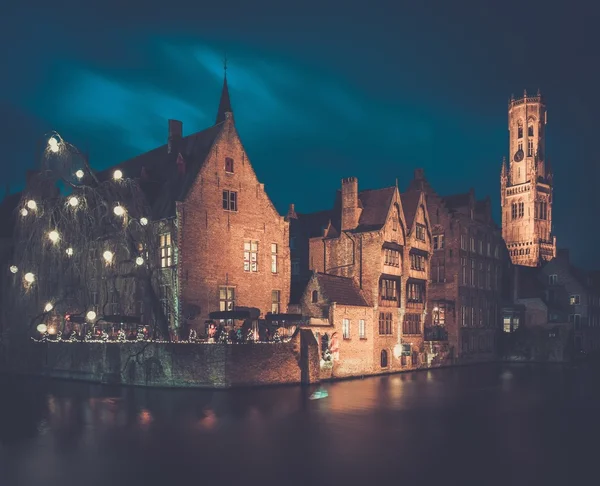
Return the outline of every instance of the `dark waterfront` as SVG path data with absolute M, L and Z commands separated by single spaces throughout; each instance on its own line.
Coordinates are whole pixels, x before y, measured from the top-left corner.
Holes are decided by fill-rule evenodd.
M 64 485 L 204 484 L 221 480 L 221 484 L 370 484 L 384 480 L 390 484 L 575 484 L 579 481 L 595 484 L 599 433 L 600 365 L 574 366 L 491 365 L 436 370 L 325 384 L 329 397 L 310 401 L 311 389 L 289 387 L 226 391 L 160 390 L 109 387 L 79 383 L 0 377 L 0 482 L 1 486 Z

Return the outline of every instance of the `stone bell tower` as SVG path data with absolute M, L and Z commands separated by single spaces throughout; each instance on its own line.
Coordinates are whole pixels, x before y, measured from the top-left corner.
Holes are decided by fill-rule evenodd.
M 556 240 L 552 233 L 553 174 L 545 154 L 545 128 L 547 121 L 547 114 L 544 101 L 540 93 L 535 96 L 528 96 L 526 91 L 521 99 L 510 98 L 508 109 L 509 151 L 509 162 L 503 161 L 501 175 L 502 232 L 513 264 L 536 267 L 544 260 L 550 260 L 556 256 Z

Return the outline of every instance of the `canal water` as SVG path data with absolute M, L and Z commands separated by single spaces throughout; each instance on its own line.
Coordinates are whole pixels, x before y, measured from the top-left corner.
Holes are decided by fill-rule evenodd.
M 387 484 L 509 485 L 600 484 L 598 457 L 600 450 L 600 366 L 587 364 L 574 366 L 486 365 L 418 372 L 325 384 L 318 388 L 284 387 L 219 391 L 124 388 L 37 379 L 18 380 L 0 375 L 0 486 L 191 485 L 356 485 Z

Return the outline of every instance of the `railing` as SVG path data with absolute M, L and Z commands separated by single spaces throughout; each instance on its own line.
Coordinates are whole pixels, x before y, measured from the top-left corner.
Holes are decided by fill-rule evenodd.
M 424 341 L 448 341 L 448 333 L 444 326 L 434 325 L 436 326 L 426 326 L 424 329 Z

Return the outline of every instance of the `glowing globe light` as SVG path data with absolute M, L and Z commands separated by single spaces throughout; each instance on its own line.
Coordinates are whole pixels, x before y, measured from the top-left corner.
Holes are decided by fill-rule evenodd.
M 79 199 L 75 196 L 73 196 L 69 198 L 68 202 L 71 207 L 77 207 L 79 204 Z
M 42 323 L 43 324 L 39 324 L 36 329 L 38 329 L 36 330 L 42 334 L 46 332 L 47 331 L 47 327 L 46 325 Z
M 118 169 L 113 172 L 113 179 L 116 181 L 121 180 L 123 176 L 123 174 L 121 170 Z
M 24 278 L 26 282 L 31 284 L 32 283 L 35 281 L 35 277 L 33 273 L 29 272 L 24 275 Z
M 75 174 L 78 179 L 82 179 L 84 176 L 84 171 L 80 169 L 78 170 L 77 170 Z
M 143 226 L 146 226 L 148 223 L 148 219 L 144 217 L 143 216 L 140 220 L 140 224 Z
M 24 208 L 23 207 L 20 211 L 21 216 L 25 217 L 26 216 L 28 215 L 28 210 Z
M 47 302 L 44 308 L 45 313 L 46 312 L 50 312 L 53 308 L 53 304 L 51 302 Z
M 37 209 L 37 205 L 35 201 L 33 200 L 29 200 L 26 205 L 27 205 L 28 208 L 32 210 L 36 210 Z
M 103 257 L 104 259 L 107 263 L 111 263 L 113 259 L 114 254 L 110 251 L 108 250 L 103 253 Z
M 72 256 L 74 252 L 73 248 L 70 247 L 66 249 L 66 253 L 68 256 Z
M 123 206 L 117 205 L 113 210 L 114 214 L 118 216 L 123 216 L 125 213 L 125 209 Z
M 59 150 L 59 145 L 57 140 L 53 137 L 50 137 L 48 141 L 48 146 L 51 151 L 55 153 L 57 153 Z
M 145 260 L 141 257 L 137 257 L 135 261 L 136 265 L 140 266 L 143 265 L 144 261 Z
M 57 329 L 55 325 L 51 325 L 47 327 L 47 330 L 48 334 L 53 335 L 55 335 L 57 333 Z
M 89 321 L 92 321 L 96 319 L 96 312 L 92 310 L 91 310 L 87 312 L 86 317 Z
M 11 273 L 16 274 L 18 271 L 18 267 L 14 265 L 10 266 L 10 271 Z
M 52 243 L 56 243 L 59 241 L 60 237 L 59 233 L 55 230 L 53 230 L 49 232 L 48 237 Z
M 393 354 L 396 359 L 398 359 L 401 357 L 402 353 L 402 345 L 400 344 L 396 344 L 393 349 Z

